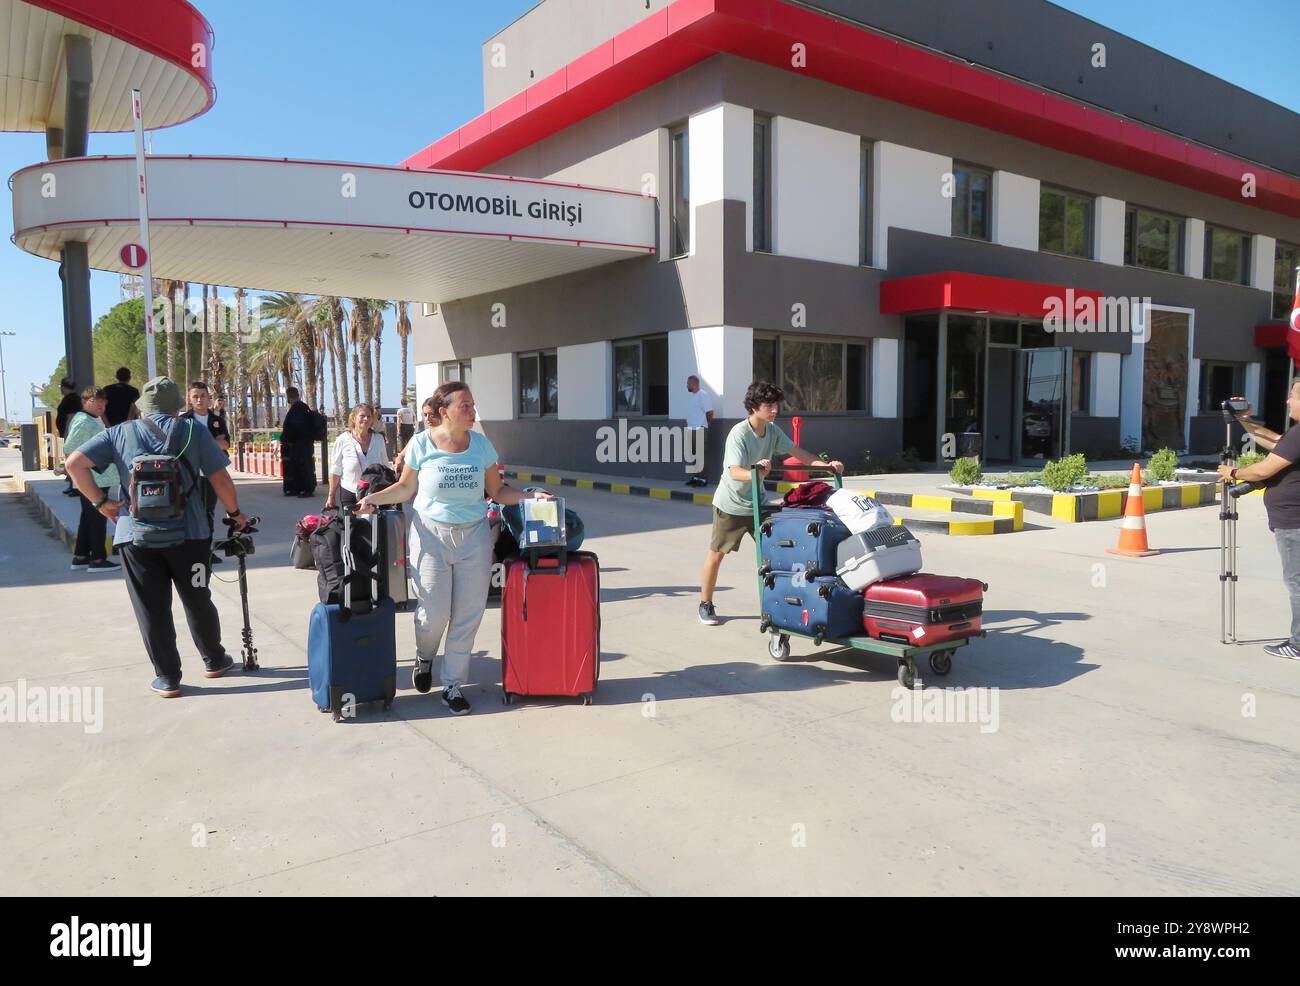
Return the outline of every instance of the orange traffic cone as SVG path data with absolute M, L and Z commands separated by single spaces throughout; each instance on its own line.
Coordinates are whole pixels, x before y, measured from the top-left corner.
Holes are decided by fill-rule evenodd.
M 1147 541 L 1144 504 L 1141 483 L 1141 471 L 1139 465 L 1135 463 L 1132 470 L 1118 547 L 1107 549 L 1108 553 L 1128 557 L 1141 557 L 1159 554 L 1159 550 L 1149 549 Z

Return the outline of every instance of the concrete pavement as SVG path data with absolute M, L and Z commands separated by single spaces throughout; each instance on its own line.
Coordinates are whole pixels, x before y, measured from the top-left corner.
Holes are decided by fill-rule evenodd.
M 12 794 L 0 819 L 0 885 L 11 894 L 672 894 L 725 893 L 1008 894 L 1292 894 L 1300 884 L 1300 858 L 1291 839 L 1300 784 L 1300 666 L 1265 656 L 1257 644 L 1224 648 L 1218 642 L 1218 522 L 1212 509 L 1149 517 L 1155 559 L 1109 558 L 1118 521 L 1032 530 L 996 538 L 923 537 L 927 570 L 978 577 L 992 584 L 985 605 L 990 637 L 957 652 L 953 674 L 925 685 L 997 688 L 997 731 L 969 722 L 899 722 L 894 668 L 887 659 L 793 642 L 802 663 L 773 663 L 758 632 L 750 547 L 725 561 L 717 602 L 724 626 L 702 627 L 693 614 L 708 518 L 695 506 L 565 489 L 602 561 L 603 668 L 595 706 L 546 701 L 506 707 L 499 703 L 499 617 L 493 603 L 479 632 L 468 718 L 452 719 L 436 699 L 411 690 L 412 617 L 399 615 L 399 696 L 391 713 L 365 705 L 355 721 L 335 724 L 315 710 L 306 690 L 304 645 L 315 575 L 288 567 L 292 521 L 312 504 L 280 497 L 277 482 L 240 481 L 241 504 L 266 518 L 249 576 L 262 672 L 206 682 L 180 619 L 186 696 L 163 702 L 147 690 L 152 676 L 120 578 L 68 572 L 66 549 L 46 534 L 16 496 L 0 493 L 0 598 L 8 642 L 0 650 L 0 686 L 101 686 L 104 725 L 5 723 L 0 785 Z M 1240 635 L 1277 639 L 1289 622 L 1278 562 L 1258 498 L 1247 500 L 1241 524 Z M 238 649 L 238 587 L 215 584 L 228 650 Z

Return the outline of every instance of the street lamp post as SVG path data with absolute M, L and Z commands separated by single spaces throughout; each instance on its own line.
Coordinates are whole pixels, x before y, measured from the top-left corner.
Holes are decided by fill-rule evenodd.
M 8 416 L 7 395 L 7 389 L 5 383 L 5 377 L 3 351 L 3 337 L 11 337 L 16 336 L 16 333 L 11 331 L 0 331 L 0 395 L 3 395 L 3 419 L 7 427 L 9 420 Z

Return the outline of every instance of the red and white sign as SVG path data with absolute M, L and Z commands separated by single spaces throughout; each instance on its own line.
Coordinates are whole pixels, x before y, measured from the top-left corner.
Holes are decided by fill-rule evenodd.
M 124 265 L 132 269 L 140 269 L 146 264 L 148 257 L 147 251 L 141 245 L 134 243 L 128 243 L 121 248 L 119 255 Z

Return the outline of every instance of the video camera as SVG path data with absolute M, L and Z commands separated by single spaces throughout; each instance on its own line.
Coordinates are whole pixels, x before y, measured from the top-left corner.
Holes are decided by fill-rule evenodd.
M 1240 397 L 1230 397 L 1222 402 L 1221 407 L 1225 420 L 1230 421 L 1238 414 L 1244 412 L 1249 409 L 1250 404 L 1247 399 Z
M 231 518 L 227 517 L 222 520 L 227 526 L 228 530 L 226 538 L 213 542 L 213 551 L 222 551 L 226 557 L 241 558 L 256 552 L 251 535 L 257 533 L 257 525 L 261 522 L 259 517 L 248 518 L 245 526 L 237 532 L 234 529 L 234 522 Z

